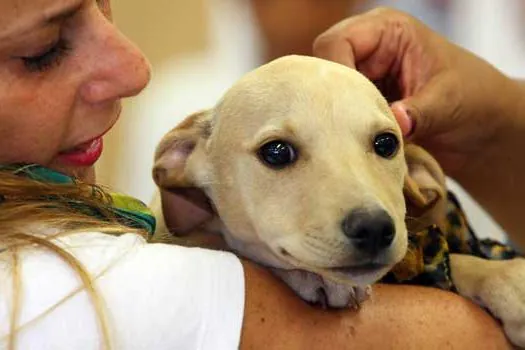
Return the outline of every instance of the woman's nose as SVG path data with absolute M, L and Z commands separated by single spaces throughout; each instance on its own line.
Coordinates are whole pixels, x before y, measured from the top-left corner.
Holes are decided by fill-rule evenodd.
M 146 87 L 150 79 L 151 71 L 149 63 L 139 49 L 128 39 L 110 22 L 101 13 L 95 21 L 88 41 L 86 54 L 87 58 L 85 62 L 88 73 L 81 89 L 82 98 L 89 103 L 96 104 L 113 101 L 121 98 L 133 96 L 137 94 Z

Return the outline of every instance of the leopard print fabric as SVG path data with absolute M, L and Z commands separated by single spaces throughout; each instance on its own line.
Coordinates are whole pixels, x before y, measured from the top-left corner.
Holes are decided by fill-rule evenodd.
M 408 250 L 405 258 L 392 269 L 380 282 L 392 284 L 405 284 L 429 286 L 452 291 L 456 291 L 451 278 L 449 256 L 452 253 L 473 255 L 484 259 L 499 260 L 511 259 L 521 255 L 511 247 L 490 239 L 478 239 L 469 224 L 463 209 L 453 193 L 448 192 L 445 232 L 434 225 L 420 232 L 409 233 L 408 242 Z

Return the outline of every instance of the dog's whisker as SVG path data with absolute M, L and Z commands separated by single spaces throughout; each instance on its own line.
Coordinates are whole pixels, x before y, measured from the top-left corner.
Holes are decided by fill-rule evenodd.
M 315 249 L 322 250 L 326 250 L 327 247 L 331 247 L 332 245 L 325 241 L 317 240 L 306 239 L 302 241 L 303 243 L 303 245 L 311 247 Z
M 306 251 L 312 254 L 313 255 L 320 257 L 323 256 L 326 250 L 322 247 L 309 244 L 307 242 L 303 242 L 302 246 L 304 249 Z
M 341 241 L 335 238 L 330 238 L 322 237 L 318 235 L 310 233 L 305 234 L 306 240 L 318 242 L 323 243 L 321 244 L 332 246 L 332 247 L 342 245 Z
M 322 258 L 324 264 L 329 264 L 333 262 L 333 257 L 343 257 L 349 255 L 346 251 L 346 246 L 341 244 L 332 246 L 328 245 L 324 245 L 314 244 L 305 240 L 301 244 L 304 249 L 318 257 Z M 330 257 L 330 261 L 327 261 L 327 257 Z
M 329 249 L 326 248 L 328 248 L 326 244 L 322 244 L 322 242 L 317 241 L 313 241 L 306 239 L 301 241 L 301 245 L 306 249 L 312 251 L 324 253 Z

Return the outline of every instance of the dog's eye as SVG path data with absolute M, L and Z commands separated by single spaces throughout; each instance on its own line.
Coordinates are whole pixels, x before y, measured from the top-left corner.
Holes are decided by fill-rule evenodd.
M 296 161 L 297 157 L 297 153 L 295 149 L 292 145 L 287 142 L 283 141 L 272 141 L 263 145 L 259 150 L 258 154 L 261 160 L 267 165 L 274 168 L 283 168 L 292 164 Z
M 399 147 L 399 142 L 397 138 L 394 134 L 390 133 L 383 133 L 378 135 L 375 139 L 373 144 L 375 153 L 384 158 L 392 158 L 396 153 Z

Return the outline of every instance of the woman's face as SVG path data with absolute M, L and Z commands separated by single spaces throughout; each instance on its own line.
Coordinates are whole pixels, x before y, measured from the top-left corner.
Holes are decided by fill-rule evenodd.
M 102 137 L 116 122 L 120 113 L 120 98 L 136 95 L 147 85 L 150 75 L 149 66 L 140 51 L 121 34 L 111 22 L 109 0 L 0 0 L 0 164 L 19 162 L 37 163 L 78 176 L 87 180 L 92 180 L 92 167 L 102 151 Z

